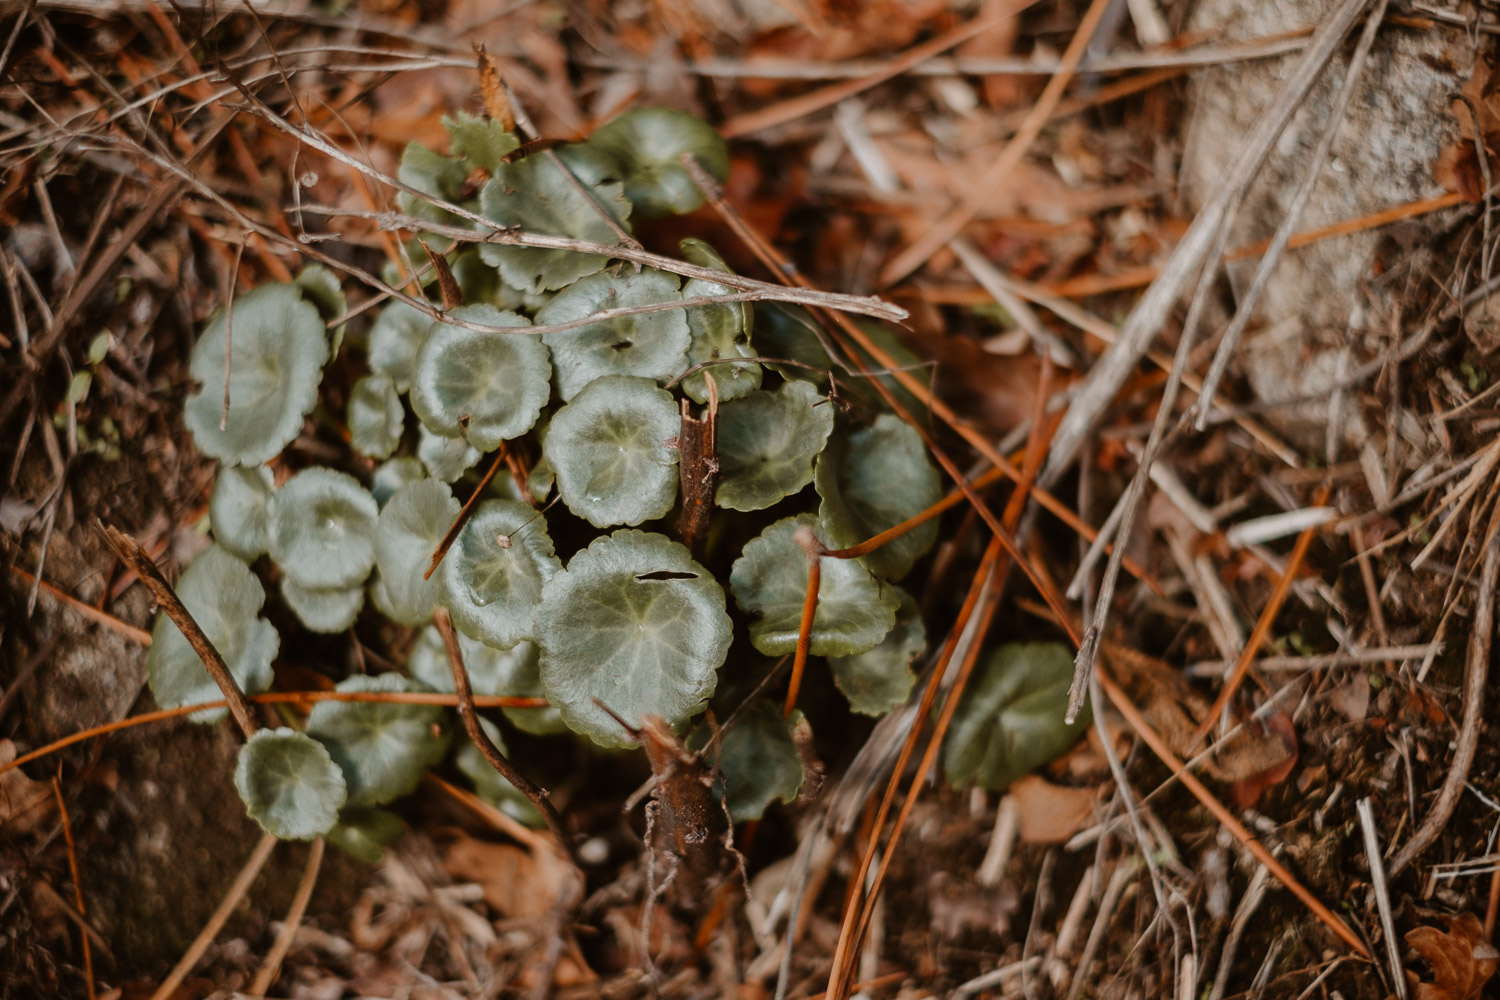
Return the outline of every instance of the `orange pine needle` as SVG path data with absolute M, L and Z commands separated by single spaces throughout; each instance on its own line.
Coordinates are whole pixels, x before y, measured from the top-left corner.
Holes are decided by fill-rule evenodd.
M 52 597 L 90 620 L 102 625 L 143 646 L 149 647 L 152 641 L 150 633 L 127 623 L 116 617 L 72 596 L 44 579 L 39 582 L 40 589 Z M 12 572 L 28 584 L 36 582 L 36 578 L 28 572 L 13 564 L 11 568 Z
M 71 878 L 74 890 L 75 906 L 82 926 L 80 932 L 86 988 L 89 1000 L 94 1000 L 96 993 L 89 930 L 86 922 L 87 910 L 81 888 L 81 883 L 75 843 L 59 777 L 54 775 L 51 783 L 59 810 L 60 820 L 64 837 Z
M 784 710 L 784 716 L 789 717 L 795 708 L 806 662 L 810 649 L 811 633 L 816 612 L 821 581 L 821 557 L 824 550 L 811 529 L 804 526 L 797 529 L 797 540 L 807 554 L 808 564 L 806 589 L 799 625 L 798 637 Z

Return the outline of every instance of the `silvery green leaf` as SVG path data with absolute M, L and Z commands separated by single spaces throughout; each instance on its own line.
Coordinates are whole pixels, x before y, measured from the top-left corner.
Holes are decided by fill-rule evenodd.
M 375 558 L 390 609 L 389 616 L 402 625 L 416 626 L 429 621 L 441 595 L 437 573 L 424 580 L 432 555 L 458 515 L 460 507 L 447 484 L 435 479 L 425 479 L 401 487 L 381 511 L 377 523 Z
M 450 148 L 452 156 L 462 159 L 471 171 L 476 167 L 493 174 L 502 163 L 503 157 L 519 148 L 521 144 L 516 135 L 505 130 L 499 121 L 482 118 L 461 111 L 452 116 L 444 116 L 441 123 L 451 136 Z
M 472 688 L 476 695 L 523 697 L 544 697 L 539 678 L 537 646 L 528 640 L 505 649 L 498 649 L 458 632 L 459 643 Z M 450 693 L 455 690 L 445 647 L 441 635 L 435 627 L 429 626 L 418 634 L 407 660 L 407 673 L 436 690 Z M 506 708 L 502 710 L 509 721 L 523 731 L 544 736 L 567 730 L 554 707 L 538 708 Z
M 542 513 L 518 501 L 482 500 L 439 567 L 443 598 L 458 629 L 473 638 L 502 649 L 533 637 L 532 613 L 546 583 L 561 569 Z
M 201 451 L 229 465 L 260 465 L 275 457 L 301 431 L 303 418 L 316 404 L 323 369 L 330 352 L 322 320 L 314 306 L 303 300 L 295 284 L 264 285 L 235 299 L 231 310 L 221 311 L 211 320 L 194 346 L 188 372 L 202 387 L 186 399 L 184 421 Z M 226 350 L 233 356 L 228 369 L 229 406 L 222 430 Z
M 377 466 L 372 476 L 370 490 L 379 505 L 383 506 L 400 487 L 427 478 L 427 473 L 421 461 L 413 457 L 403 456 L 390 459 Z
M 372 371 L 389 376 L 399 392 L 408 392 L 415 369 L 417 355 L 422 343 L 436 322 L 431 316 L 403 302 L 395 301 L 383 308 L 369 331 L 368 362 Z
M 322 701 L 315 704 L 308 718 L 306 733 L 323 744 L 343 771 L 348 787 L 348 802 L 357 805 L 380 805 L 413 791 L 427 769 L 442 759 L 449 742 L 446 712 L 439 706 L 403 703 Z M 425 689 L 398 674 L 388 673 L 374 676 L 354 675 L 335 685 L 338 691 L 396 693 Z
M 480 332 L 440 323 L 432 329 L 419 352 L 410 395 L 413 409 L 428 429 L 443 436 L 464 437 L 480 452 L 494 451 L 502 441 L 521 436 L 533 426 L 550 395 L 548 350 L 537 337 Z M 523 327 L 531 325 L 524 317 L 481 304 L 453 309 L 453 317 L 490 326 Z
M 405 423 L 405 411 L 393 381 L 386 375 L 376 374 L 360 378 L 352 387 L 348 405 L 347 421 L 350 433 L 350 444 L 359 454 L 378 460 L 388 458 L 399 446 Z
M 333 829 L 346 798 L 346 786 L 342 772 L 322 745 L 305 735 L 288 728 L 258 730 L 240 749 L 234 777 L 236 788 L 250 815 L 265 831 L 281 839 L 315 839 Z
M 294 280 L 305 300 L 313 304 L 326 324 L 344 315 L 348 310 L 347 299 L 339 279 L 331 270 L 319 263 L 311 263 L 302 269 Z M 347 324 L 341 323 L 332 330 L 330 338 L 330 357 L 336 355 L 342 343 Z
M 690 338 L 685 312 L 680 307 L 608 319 L 542 336 L 551 351 L 559 397 L 569 401 L 592 381 L 604 375 L 629 375 L 658 380 L 669 379 L 684 370 Z M 649 268 L 634 272 L 592 274 L 563 289 L 537 315 L 537 325 L 551 325 L 583 320 L 603 311 L 682 302 L 677 276 Z
M 709 361 L 739 357 L 748 358 L 756 355 L 749 341 L 753 314 L 750 302 L 739 302 L 691 307 L 685 310 L 691 336 L 687 359 L 687 368 Z M 763 373 L 757 362 L 714 365 L 683 379 L 683 392 L 697 403 L 708 402 L 707 376 L 714 378 L 717 397 L 721 402 L 739 398 L 760 387 Z M 714 249 L 702 240 L 687 237 L 679 243 L 684 260 L 728 273 L 733 273 Z M 683 300 L 721 296 L 737 291 L 731 287 L 693 277 L 682 288 Z
M 739 823 L 760 819 L 773 801 L 794 802 L 800 792 L 804 776 L 802 760 L 791 734 L 792 727 L 802 718 L 800 712 L 794 712 L 792 717 L 784 718 L 781 708 L 768 699 L 762 697 L 738 715 L 734 725 L 723 731 L 719 747 L 718 766 L 723 775 L 725 800 L 732 822 Z
M 221 547 L 244 560 L 252 561 L 267 550 L 269 530 L 269 503 L 275 491 L 271 470 L 263 466 L 221 466 L 218 470 L 209 504 L 210 525 L 215 539 Z
M 870 716 L 882 716 L 906 700 L 916 679 L 911 666 L 926 650 L 926 635 L 919 608 L 910 594 L 896 588 L 901 597 L 895 625 L 878 645 L 857 655 L 829 657 L 829 663 L 835 683 L 848 700 L 853 711 Z
M 707 703 L 730 644 L 732 631 L 722 590 L 709 572 L 691 558 L 687 548 L 662 536 L 623 528 L 590 544 L 545 586 L 535 616 L 542 688 L 570 728 L 604 746 L 629 745 L 629 735 L 594 702 L 596 698 L 634 726 L 647 713 L 663 717 L 669 725 L 682 725 Z
M 670 444 L 679 431 L 680 418 L 671 396 L 647 379 L 624 376 L 604 376 L 593 381 L 569 403 L 555 413 L 549 427 L 545 452 L 556 476 L 560 496 L 569 509 L 599 528 L 619 524 L 634 525 L 666 515 L 675 500 L 678 485 L 677 452 Z
M 458 159 L 440 154 L 416 142 L 411 142 L 405 147 L 397 174 L 398 180 L 428 197 L 417 197 L 403 191 L 397 193 L 397 205 L 403 213 L 438 223 L 465 225 L 465 222 L 432 202 L 429 198 L 457 204 L 462 200 L 462 189 L 470 169 Z
M 350 475 L 327 468 L 313 466 L 298 473 L 286 482 L 270 503 L 269 552 L 285 574 L 303 588 L 322 590 L 352 588 L 364 582 L 374 564 L 374 533 L 378 509 L 373 497 Z
M 447 438 L 433 433 L 421 424 L 418 436 L 418 458 L 432 477 L 450 483 L 456 481 L 480 459 L 481 453 L 462 438 Z
M 725 141 L 711 126 L 692 115 L 667 107 L 648 107 L 631 110 L 595 130 L 588 144 L 605 149 L 624 169 L 625 193 L 638 216 L 649 219 L 669 214 L 690 212 L 704 205 L 703 195 L 683 168 L 681 155 L 689 152 L 707 172 L 722 184 L 729 175 L 729 157 Z
M 717 438 L 720 460 L 720 479 L 714 499 L 718 506 L 741 511 L 761 510 L 802 489 L 814 478 L 814 461 L 827 443 L 834 426 L 834 409 L 810 383 L 789 380 L 773 392 L 755 391 L 742 398 L 724 404 L 719 411 Z
M 376 807 L 352 806 L 341 810 L 337 824 L 325 835 L 328 841 L 359 861 L 369 864 L 378 864 L 384 858 L 384 849 L 395 843 L 405 830 L 405 825 L 399 817 L 390 811 Z
M 363 604 L 365 592 L 362 583 L 346 588 L 307 588 L 300 585 L 288 575 L 283 575 L 280 584 L 283 599 L 303 625 L 311 631 L 328 634 L 345 631 L 352 626 Z

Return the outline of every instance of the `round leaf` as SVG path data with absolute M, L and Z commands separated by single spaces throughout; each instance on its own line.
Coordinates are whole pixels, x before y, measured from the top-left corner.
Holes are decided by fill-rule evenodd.
M 381 702 L 342 702 L 326 701 L 315 704 L 308 718 L 306 733 L 323 743 L 345 774 L 351 805 L 380 805 L 411 792 L 420 781 L 427 768 L 439 761 L 446 751 L 450 735 L 443 726 L 446 716 L 440 706 Z M 398 693 L 425 689 L 398 674 L 388 673 L 375 676 L 354 675 L 335 685 L 338 691 Z
M 450 483 L 456 481 L 480 459 L 481 453 L 466 441 L 458 437 L 449 438 L 432 433 L 424 425 L 419 426 L 418 457 L 431 477 Z
M 304 588 L 323 590 L 352 588 L 364 582 L 374 564 L 374 532 L 378 510 L 373 496 L 348 474 L 321 467 L 312 467 L 290 478 L 270 503 L 269 553 L 287 576 Z
M 374 807 L 352 806 L 339 813 L 338 822 L 327 834 L 327 840 L 357 860 L 370 864 L 377 864 L 384 858 L 384 848 L 396 843 L 406 826 L 398 816 L 384 809 Z
M 536 337 L 479 332 L 440 323 L 433 328 L 419 351 L 411 391 L 412 408 L 431 431 L 450 437 L 462 436 L 483 453 L 497 448 L 502 441 L 521 436 L 533 426 L 549 397 L 551 368 L 546 347 Z M 453 317 L 494 326 L 523 327 L 531 325 L 524 317 L 481 304 L 453 309 Z
M 351 445 L 359 454 L 376 459 L 387 459 L 399 445 L 405 424 L 405 411 L 392 379 L 388 375 L 376 374 L 360 378 L 352 388 L 348 405 L 347 419 Z
M 337 275 L 322 264 L 312 263 L 302 269 L 294 280 L 294 284 L 299 288 L 304 299 L 313 304 L 326 324 L 343 315 L 348 311 L 347 299 Z M 345 334 L 346 324 L 340 323 L 332 332 L 330 339 L 330 357 L 337 354 Z
M 835 439 L 817 460 L 816 489 L 823 500 L 818 513 L 833 546 L 848 548 L 899 524 L 941 500 L 943 494 L 941 480 L 916 429 L 893 415 L 882 413 L 870 427 L 853 432 L 843 439 Z M 901 579 L 937 539 L 938 523 L 933 519 L 865 556 L 869 568 L 889 580 Z
M 534 643 L 525 640 L 507 649 L 498 649 L 458 632 L 459 644 L 474 694 L 520 697 L 544 697 L 539 678 L 538 649 Z M 436 690 L 450 693 L 455 690 L 445 645 L 437 628 L 430 626 L 420 632 L 407 659 L 407 673 Z M 523 731 L 539 735 L 558 733 L 567 730 L 556 710 L 548 706 L 539 708 L 506 708 L 502 710 L 510 722 Z
M 397 175 L 399 181 L 429 198 L 413 196 L 404 191 L 397 194 L 397 204 L 403 213 L 436 222 L 464 225 L 464 221 L 432 203 L 428 198 L 440 200 L 456 204 L 460 202 L 463 188 L 469 169 L 461 160 L 443 155 L 416 142 L 410 142 L 404 149 Z
M 186 569 L 175 588 L 178 596 L 223 660 L 242 691 L 252 695 L 266 690 L 272 682 L 271 662 L 279 649 L 279 638 L 273 625 L 257 616 L 266 598 L 262 585 L 245 563 L 216 545 L 201 552 Z M 154 627 L 146 664 L 152 694 L 162 709 L 222 699 L 222 694 L 185 637 L 165 614 L 160 614 Z M 228 713 L 222 708 L 192 713 L 191 720 L 202 723 L 216 722 Z
M 491 173 L 498 169 L 504 157 L 520 147 L 520 140 L 511 132 L 506 131 L 499 121 L 481 118 L 461 111 L 452 117 L 444 116 L 441 122 L 450 135 L 450 148 L 452 155 L 465 161 L 470 170 L 477 167 Z
M 720 479 L 714 499 L 719 506 L 740 511 L 761 510 L 802 489 L 814 478 L 814 461 L 827 443 L 834 424 L 834 410 L 810 383 L 789 381 L 773 392 L 755 391 L 741 399 L 724 404 L 720 409 L 717 436 L 720 459 Z
M 750 618 L 749 631 L 753 646 L 766 656 L 779 656 L 795 651 L 807 585 L 807 557 L 795 539 L 795 531 L 803 525 L 816 529 L 816 518 L 806 514 L 777 521 L 744 547 L 742 556 L 733 565 L 729 585 L 737 603 Z M 822 656 L 850 656 L 873 648 L 892 629 L 900 597 L 895 588 L 881 583 L 857 560 L 826 558 L 821 559 L 820 585 L 811 634 L 811 654 Z
M 442 596 L 458 629 L 470 637 L 500 649 L 533 637 L 532 614 L 547 582 L 561 570 L 543 515 L 522 502 L 505 500 L 486 500 L 479 504 L 440 565 Z
M 502 226 L 519 228 L 533 234 L 566 237 L 610 246 L 622 242 L 603 212 L 622 228 L 632 209 L 618 180 L 619 165 L 599 149 L 576 143 L 556 149 L 556 158 L 541 154 L 530 155 L 511 163 L 500 163 L 480 193 L 481 212 Z M 572 251 L 486 243 L 479 248 L 484 261 L 499 268 L 506 283 L 522 291 L 535 292 L 561 288 L 605 268 L 608 257 Z
M 287 728 L 257 731 L 240 749 L 234 776 L 236 788 L 250 815 L 266 832 L 282 839 L 314 839 L 334 828 L 346 798 L 346 784 L 342 772 L 323 746 L 306 735 Z
M 571 399 L 595 378 L 606 375 L 629 375 L 658 380 L 669 379 L 683 370 L 691 337 L 683 309 L 675 308 L 614 318 L 542 336 L 551 351 L 559 396 L 565 401 Z M 551 325 L 581 320 L 605 310 L 682 302 L 677 277 L 651 268 L 617 275 L 602 272 L 582 279 L 562 290 L 537 315 L 537 325 Z
M 691 337 L 686 364 L 689 368 L 708 361 L 739 357 L 747 358 L 756 356 L 749 339 L 753 316 L 750 302 L 740 302 L 691 307 L 685 311 Z M 752 362 L 713 365 L 684 379 L 682 384 L 683 392 L 696 402 L 708 402 L 707 377 L 714 379 L 717 396 L 721 402 L 739 398 L 760 387 L 763 375 L 759 364 Z M 683 257 L 692 263 L 733 274 L 715 250 L 702 240 L 687 238 L 679 244 Z M 728 286 L 693 277 L 682 287 L 684 300 L 720 296 L 736 291 Z
M 209 504 L 210 525 L 215 539 L 223 548 L 244 560 L 251 561 L 267 551 L 269 532 L 269 505 L 275 490 L 271 471 L 263 466 L 221 466 L 218 471 Z
M 421 461 L 415 458 L 404 456 L 390 459 L 378 466 L 372 475 L 370 491 L 378 504 L 383 506 L 402 486 L 427 478 L 427 473 Z
M 415 626 L 427 622 L 440 598 L 438 575 L 423 580 L 432 555 L 457 516 L 460 506 L 447 485 L 436 479 L 425 479 L 400 488 L 381 511 L 377 522 L 375 557 L 390 611 L 387 615 L 403 625 Z
M 785 719 L 780 708 L 767 699 L 760 699 L 739 715 L 733 725 L 724 731 L 721 739 L 718 764 L 723 774 L 725 799 L 731 819 L 736 823 L 760 819 L 769 805 L 778 799 L 787 803 L 795 801 L 801 789 L 804 775 L 801 757 L 791 735 L 791 728 L 800 718 L 799 713 Z
M 916 679 L 910 665 L 926 650 L 926 633 L 917 604 L 911 595 L 898 589 L 900 597 L 895 626 L 878 645 L 862 653 L 846 657 L 830 657 L 829 662 L 834 681 L 855 712 L 872 716 L 883 716 L 893 708 L 905 702 Z
M 569 727 L 604 746 L 628 746 L 629 738 L 621 726 L 594 702 L 596 698 L 634 726 L 647 713 L 662 716 L 669 725 L 680 725 L 702 708 L 712 693 L 731 640 L 731 622 L 725 610 L 724 594 L 709 572 L 693 560 L 685 547 L 660 535 L 625 529 L 595 541 L 547 584 L 535 615 L 542 687 Z
M 295 284 L 264 285 L 235 299 L 231 309 L 216 314 L 194 346 L 188 372 L 202 387 L 185 401 L 184 421 L 201 451 L 227 464 L 260 465 L 275 457 L 301 430 L 303 417 L 316 405 L 323 367 L 330 354 L 323 322 L 314 306 L 303 300 Z M 222 430 L 226 350 L 232 357 L 228 368 L 229 410 Z
M 1060 755 L 1077 740 L 1091 720 L 1088 704 L 1072 726 L 1063 723 L 1074 666 L 1073 653 L 1059 643 L 1010 643 L 996 648 L 985 658 L 957 707 L 943 750 L 943 769 L 954 788 L 977 784 L 993 789 L 1000 789 Z
M 526 796 L 494 768 L 465 732 L 457 741 L 458 747 L 454 755 L 454 762 L 458 769 L 470 778 L 479 797 L 497 807 L 517 821 L 534 828 L 545 827 L 545 820 Z M 485 733 L 501 752 L 505 753 L 505 744 L 498 727 L 488 720 L 481 718 L 479 722 Z
M 429 315 L 404 302 L 397 301 L 385 306 L 370 329 L 368 340 L 368 363 L 373 372 L 389 376 L 399 392 L 406 392 L 410 387 L 420 346 L 435 322 Z
M 677 451 L 668 444 L 677 436 L 681 421 L 671 396 L 647 379 L 624 376 L 607 376 L 594 380 L 572 401 L 557 411 L 550 424 L 546 444 L 548 460 L 555 472 L 559 494 L 568 508 L 599 528 L 620 524 L 634 525 L 663 516 L 671 509 L 678 488 Z
M 328 634 L 342 632 L 352 626 L 364 602 L 364 586 L 357 584 L 351 587 L 319 589 L 304 587 L 285 574 L 281 581 L 281 591 L 284 600 L 304 626 L 311 631 Z
M 681 155 L 688 152 L 714 178 L 722 184 L 729 174 L 729 159 L 725 141 L 710 125 L 687 113 L 664 107 L 648 107 L 631 110 L 596 130 L 588 144 L 608 151 L 624 169 L 625 193 L 638 217 L 651 218 L 694 211 L 704 204 L 703 195 L 682 166 Z

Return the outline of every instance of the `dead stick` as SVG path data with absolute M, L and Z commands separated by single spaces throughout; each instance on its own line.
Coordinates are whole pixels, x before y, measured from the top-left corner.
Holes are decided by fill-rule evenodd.
M 100 521 L 100 525 L 107 543 L 147 587 L 158 605 L 179 629 L 202 661 L 210 676 L 223 693 L 230 712 L 247 740 L 257 729 L 250 705 L 224 661 L 152 560 L 135 539 Z
M 458 702 L 457 708 L 469 737 L 485 758 L 495 769 L 532 802 L 545 821 L 564 857 L 569 857 L 568 840 L 560 817 L 545 791 L 529 781 L 501 753 L 480 726 L 467 673 L 463 661 L 462 652 L 447 609 L 439 605 L 434 611 L 434 622 L 443 638 L 455 685 Z
M 472 514 L 473 510 L 491 479 L 509 452 L 503 441 L 491 465 L 462 508 L 432 555 L 430 564 L 423 576 L 424 581 L 429 579 L 443 559 Z

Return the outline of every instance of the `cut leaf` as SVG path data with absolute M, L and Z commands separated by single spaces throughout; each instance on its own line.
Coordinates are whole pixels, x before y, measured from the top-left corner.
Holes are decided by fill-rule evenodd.
M 568 508 L 599 528 L 619 524 L 634 525 L 666 515 L 677 495 L 677 450 L 669 445 L 679 432 L 680 418 L 671 396 L 647 379 L 624 376 L 606 376 L 591 382 L 575 399 L 558 410 L 550 423 L 546 444 L 548 462 L 555 471 L 559 493 Z
M 895 588 L 900 596 L 895 625 L 878 645 L 862 653 L 846 657 L 830 657 L 829 662 L 835 683 L 848 700 L 853 711 L 870 716 L 882 716 L 906 700 L 916 679 L 910 665 L 926 651 L 926 634 L 918 606 L 910 594 Z
M 275 457 L 301 431 L 303 418 L 316 404 L 323 367 L 330 353 L 322 319 L 313 305 L 303 300 L 295 284 L 264 285 L 233 300 L 231 329 L 227 310 L 215 315 L 194 346 L 188 372 L 202 387 L 185 401 L 184 421 L 201 451 L 229 465 L 260 465 Z M 222 429 L 227 350 L 233 359 L 228 367 L 229 409 Z
M 507 649 L 498 649 L 459 632 L 459 643 L 474 694 L 520 697 L 544 697 L 539 678 L 538 649 L 534 643 L 525 640 Z M 444 644 L 437 628 L 429 626 L 419 633 L 407 660 L 407 673 L 436 690 L 451 693 L 455 690 Z M 549 707 L 526 709 L 507 708 L 502 710 L 509 721 L 523 731 L 541 735 L 566 731 L 556 709 Z
M 595 703 L 596 698 L 634 726 L 646 713 L 662 716 L 669 725 L 682 725 L 706 704 L 731 641 L 731 622 L 725 610 L 724 594 L 709 572 L 693 560 L 685 547 L 662 536 L 624 528 L 594 542 L 547 583 L 535 615 L 542 687 L 569 727 L 604 746 L 628 746 L 631 740 L 621 726 Z
M 482 213 L 503 227 L 517 227 L 529 233 L 565 237 L 607 245 L 617 245 L 621 240 L 602 212 L 623 229 L 631 207 L 618 180 L 619 166 L 598 148 L 575 144 L 558 148 L 555 155 L 573 176 L 569 177 L 552 158 L 542 154 L 527 156 L 515 162 L 499 164 L 480 194 Z M 522 291 L 535 292 L 561 288 L 605 268 L 608 257 L 571 251 L 485 243 L 479 251 L 487 263 L 499 268 L 506 283 Z
M 596 130 L 587 144 L 607 150 L 624 170 L 624 192 L 640 218 L 656 218 L 667 214 L 691 212 L 704 204 L 703 195 L 682 166 L 681 155 L 688 152 L 719 184 L 728 179 L 729 159 L 725 141 L 711 126 L 690 114 L 666 107 L 647 107 L 629 111 Z
M 351 476 L 328 468 L 314 467 L 301 471 L 286 482 L 270 503 L 269 553 L 287 576 L 304 588 L 322 590 L 352 588 L 364 582 L 374 564 L 374 533 L 378 511 L 374 498 Z
M 387 460 L 376 468 L 372 476 L 370 490 L 377 503 L 382 506 L 403 486 L 427 478 L 427 473 L 422 463 L 416 458 L 403 456 Z
M 658 380 L 669 379 L 684 370 L 690 336 L 684 309 L 674 308 L 620 317 L 542 336 L 551 351 L 559 396 L 565 401 L 573 398 L 590 382 L 603 375 L 629 375 Z M 606 310 L 682 302 L 677 276 L 649 268 L 636 272 L 591 274 L 564 289 L 537 314 L 537 325 L 551 325 L 581 320 Z
M 351 445 L 359 454 L 378 460 L 388 458 L 399 446 L 405 423 L 405 411 L 394 383 L 388 375 L 376 374 L 360 378 L 352 387 L 348 406 L 347 419 Z
M 442 597 L 458 629 L 470 637 L 500 649 L 510 647 L 523 640 L 533 638 L 532 614 L 547 582 L 561 570 L 543 514 L 518 501 L 488 500 L 480 502 L 440 566 Z
M 371 371 L 389 376 L 400 393 L 408 391 L 414 374 L 417 355 L 422 343 L 435 323 L 431 316 L 399 300 L 386 306 L 380 313 L 369 332 L 368 361 Z
M 377 702 L 342 702 L 326 701 L 315 704 L 308 718 L 306 733 L 320 741 L 343 770 L 348 787 L 348 801 L 355 805 L 380 805 L 406 794 L 416 788 L 427 768 L 443 758 L 451 735 L 445 727 L 446 715 L 440 706 Z M 335 685 L 338 691 L 395 693 L 426 689 L 398 674 L 388 673 L 374 676 L 354 675 Z
M 690 333 L 687 367 L 718 359 L 756 356 L 749 340 L 753 317 L 750 302 L 690 307 L 685 311 Z M 707 377 L 712 375 L 720 402 L 739 398 L 760 387 L 763 373 L 757 362 L 714 365 L 685 379 L 682 384 L 683 392 L 696 402 L 707 403 Z M 728 273 L 733 273 L 713 248 L 701 240 L 687 237 L 679 245 L 683 257 L 689 262 Z M 736 291 L 728 286 L 693 277 L 682 288 L 683 299 L 720 296 Z
M 433 553 L 458 515 L 460 506 L 447 485 L 436 479 L 426 479 L 400 488 L 381 511 L 377 522 L 375 557 L 389 607 L 388 615 L 400 624 L 413 627 L 427 622 L 440 599 L 440 581 L 436 574 L 424 580 Z
M 737 603 L 750 618 L 749 631 L 753 646 L 766 656 L 779 656 L 795 651 L 807 585 L 807 557 L 794 538 L 798 526 L 818 527 L 815 517 L 806 514 L 777 521 L 744 547 L 743 555 L 733 565 L 729 584 Z M 900 595 L 895 588 L 881 583 L 859 561 L 822 557 L 817 606 L 811 632 L 811 654 L 822 656 L 850 656 L 873 648 L 892 630 Z
M 718 764 L 723 775 L 725 800 L 732 820 L 737 823 L 760 819 L 773 801 L 794 802 L 800 792 L 804 776 L 802 760 L 790 731 L 800 717 L 798 713 L 785 719 L 780 708 L 767 699 L 761 699 L 740 714 L 733 725 L 722 734 Z
M 463 437 L 482 453 L 494 450 L 502 441 L 515 438 L 532 428 L 550 395 L 551 368 L 546 347 L 534 336 L 483 333 L 443 323 L 435 325 L 419 351 L 410 396 L 413 409 L 428 429 L 448 437 Z M 525 327 L 531 324 L 523 317 L 481 304 L 457 308 L 451 313 L 456 318 L 492 326 Z
M 283 575 L 280 585 L 283 599 L 303 625 L 311 631 L 328 634 L 342 632 L 352 626 L 363 604 L 365 592 L 361 583 L 347 588 L 307 588 L 300 585 L 288 575 Z
M 209 501 L 210 524 L 215 539 L 224 549 L 246 561 L 252 561 L 267 551 L 269 534 L 269 503 L 275 491 L 271 470 L 263 466 L 220 466 Z
M 519 822 L 534 828 L 545 827 L 545 821 L 528 798 L 495 769 L 464 732 L 457 740 L 458 747 L 454 755 L 454 763 L 473 783 L 476 794 Z M 505 744 L 498 727 L 488 720 L 481 718 L 479 722 L 485 733 L 502 753 L 506 752 Z
M 480 459 L 481 453 L 461 437 L 447 438 L 433 433 L 424 426 L 419 426 L 418 445 L 418 458 L 432 477 L 450 483 L 456 481 Z
M 376 865 L 383 859 L 385 848 L 395 843 L 405 830 L 405 823 L 391 811 L 375 807 L 352 806 L 343 810 L 339 815 L 337 824 L 327 834 L 328 841 L 359 861 Z
M 340 768 L 321 744 L 305 735 L 288 728 L 258 731 L 241 747 L 235 772 L 236 788 L 250 815 L 265 831 L 281 839 L 312 839 L 322 836 L 334 827 L 346 798 L 346 783 Z
M 271 662 L 279 649 L 279 636 L 271 624 L 257 616 L 265 597 L 264 588 L 245 563 L 216 545 L 202 551 L 184 571 L 175 589 L 179 598 L 217 651 L 242 691 L 253 695 L 268 689 L 272 680 Z M 156 702 L 163 709 L 221 699 L 222 694 L 196 653 L 168 615 L 158 615 L 146 661 L 149 683 Z M 227 708 L 199 711 L 188 717 L 196 722 L 209 723 L 225 718 Z
M 814 461 L 824 448 L 834 427 L 834 411 L 811 384 L 789 380 L 774 392 L 755 391 L 741 399 L 727 403 L 720 409 L 717 437 L 720 459 L 720 481 L 714 498 L 718 506 L 741 511 L 761 510 L 802 489 L 814 478 Z
M 1059 643 L 1009 643 L 996 648 L 984 659 L 956 711 L 943 749 L 943 767 L 948 780 L 956 789 L 976 784 L 996 790 L 1058 757 L 1080 736 L 1091 720 L 1088 704 L 1072 726 L 1063 724 L 1073 672 L 1073 654 Z
M 818 514 L 834 547 L 848 548 L 899 524 L 938 502 L 943 494 L 939 473 L 930 461 L 920 434 L 910 425 L 891 414 L 879 415 L 873 425 L 832 441 L 818 459 L 816 488 L 823 501 Z M 868 554 L 864 561 L 878 574 L 893 581 L 902 578 L 936 541 L 939 526 L 935 518 Z

